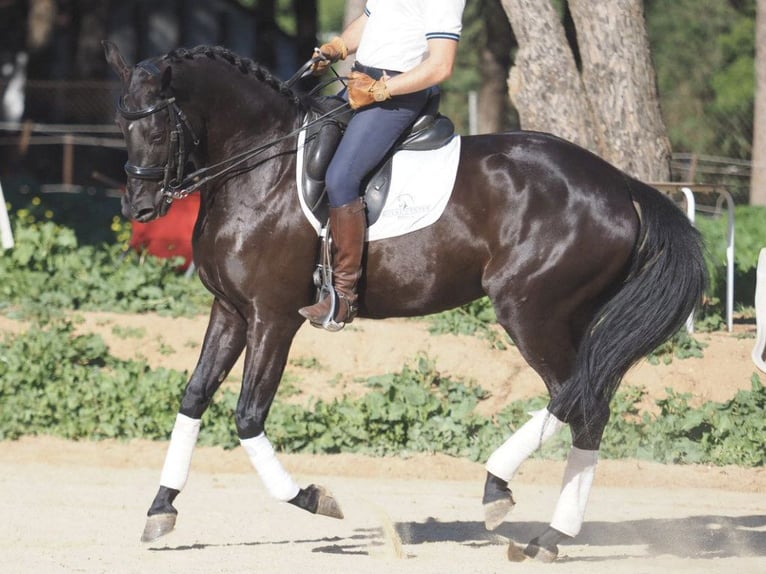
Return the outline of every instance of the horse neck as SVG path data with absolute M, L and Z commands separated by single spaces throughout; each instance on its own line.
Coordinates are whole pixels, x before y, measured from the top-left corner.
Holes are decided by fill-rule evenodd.
M 246 163 L 251 166 L 262 161 L 256 172 L 245 172 L 231 180 L 225 177 L 214 181 L 203 189 L 203 196 L 217 196 L 216 202 L 237 204 L 242 199 L 238 196 L 243 188 L 247 188 L 248 194 L 262 202 L 268 199 L 268 194 L 279 194 L 283 187 L 276 182 L 285 181 L 286 172 L 293 168 L 292 153 L 296 148 L 296 137 L 279 140 L 299 127 L 301 115 L 300 107 L 284 94 L 251 76 L 237 72 L 229 77 L 220 71 L 216 73 L 198 75 L 194 82 L 187 83 L 190 101 L 198 122 L 203 126 L 200 135 L 200 151 L 196 159 L 199 167 L 210 167 L 242 153 L 264 146 L 269 147 Z M 226 185 L 226 180 L 239 182 L 248 181 L 243 185 Z M 210 77 L 219 79 L 214 85 L 210 85 Z
M 267 145 L 292 131 L 299 123 L 300 109 L 290 98 L 255 78 L 238 72 L 233 67 L 228 74 L 223 73 L 200 75 L 191 98 L 202 119 L 206 151 L 204 163 L 214 164 L 251 149 Z M 273 145 L 277 151 L 285 150 L 295 142 L 280 142 Z M 210 85 L 210 77 L 221 79 L 214 85 Z

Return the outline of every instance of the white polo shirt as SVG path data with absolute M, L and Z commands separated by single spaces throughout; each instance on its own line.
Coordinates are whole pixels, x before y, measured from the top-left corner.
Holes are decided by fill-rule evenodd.
M 356 58 L 362 65 L 403 72 L 412 69 L 425 59 L 428 54 L 427 40 L 441 38 L 459 41 L 462 28 L 462 15 L 466 0 L 367 0 L 365 11 L 369 18 L 365 26 Z

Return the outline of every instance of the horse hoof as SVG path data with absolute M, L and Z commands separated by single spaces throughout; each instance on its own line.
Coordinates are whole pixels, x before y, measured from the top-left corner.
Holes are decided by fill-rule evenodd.
M 319 486 L 317 487 L 319 495 L 316 513 L 317 514 L 339 519 L 343 519 L 344 515 L 338 503 L 331 493 L 324 487 Z
M 148 516 L 141 538 L 141 542 L 152 542 L 173 530 L 175 525 L 177 515 L 172 513 L 165 513 Z
M 523 554 L 528 557 L 543 563 L 552 563 L 558 558 L 558 547 L 554 546 L 550 548 L 543 547 L 538 545 L 531 541 L 524 550 Z
M 509 498 L 500 499 L 490 502 L 484 504 L 485 528 L 490 531 L 494 530 L 501 524 L 512 509 L 514 505 L 513 499 Z
M 508 560 L 512 562 L 522 562 L 526 560 L 528 556 L 525 554 L 524 550 L 520 547 L 512 540 L 510 540 L 507 555 Z

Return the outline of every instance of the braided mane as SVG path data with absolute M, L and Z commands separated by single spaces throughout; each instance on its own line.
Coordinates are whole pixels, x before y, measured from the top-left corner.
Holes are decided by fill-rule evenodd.
M 254 77 L 288 99 L 297 106 L 302 107 L 302 102 L 286 84 L 275 76 L 266 68 L 248 58 L 243 58 L 226 48 L 219 46 L 206 46 L 202 45 L 190 49 L 184 48 L 176 48 L 163 57 L 171 63 L 180 63 L 202 57 L 217 60 L 222 60 L 235 67 L 240 73 L 250 75 Z

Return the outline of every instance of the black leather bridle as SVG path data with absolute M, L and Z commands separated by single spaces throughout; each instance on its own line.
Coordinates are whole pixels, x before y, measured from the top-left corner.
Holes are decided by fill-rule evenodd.
M 184 169 L 188 156 L 186 149 L 187 134 L 194 147 L 198 146 L 200 140 L 196 135 L 187 117 L 177 104 L 174 96 L 164 99 L 155 104 L 139 110 L 131 110 L 125 107 L 124 96 L 118 101 L 117 108 L 122 117 L 130 121 L 142 119 L 153 115 L 163 110 L 167 110 L 169 131 L 167 157 L 165 164 L 161 166 L 139 166 L 127 161 L 124 168 L 128 176 L 138 179 L 153 181 L 162 181 L 162 193 L 168 203 L 180 197 L 178 192 L 184 181 Z M 170 161 L 175 156 L 175 167 Z

